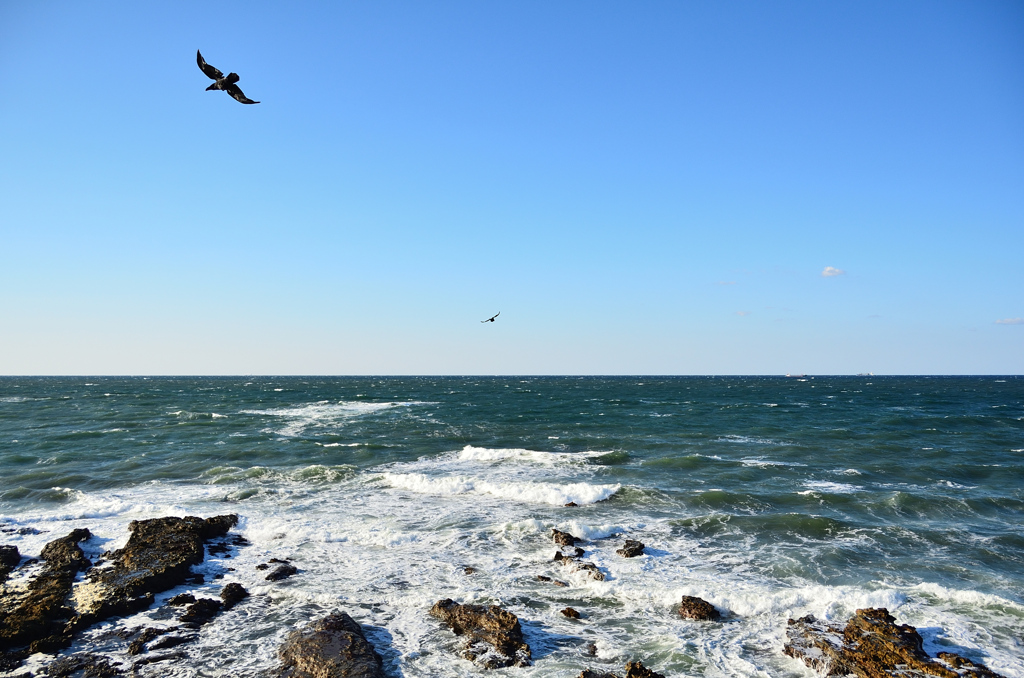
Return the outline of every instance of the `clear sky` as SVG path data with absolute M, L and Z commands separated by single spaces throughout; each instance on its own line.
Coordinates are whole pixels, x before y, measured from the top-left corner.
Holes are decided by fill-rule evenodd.
M 1024 373 L 1024 2 L 820 2 L 247 2 L 0 2 L 0 374 L 903 374 Z M 250 106 L 213 91 L 195 61 L 196 48 L 218 69 L 238 72 Z

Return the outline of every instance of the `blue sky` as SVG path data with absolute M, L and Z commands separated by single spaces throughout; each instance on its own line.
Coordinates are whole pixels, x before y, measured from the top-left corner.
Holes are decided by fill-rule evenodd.
M 37 2 L 0 4 L 0 374 L 539 374 L 1024 373 L 1024 5 L 1016 2 L 500 2 L 221 3 Z M 215 91 L 195 64 L 196 48 L 218 69 L 239 72 L 241 89 L 260 105 L 244 106 Z

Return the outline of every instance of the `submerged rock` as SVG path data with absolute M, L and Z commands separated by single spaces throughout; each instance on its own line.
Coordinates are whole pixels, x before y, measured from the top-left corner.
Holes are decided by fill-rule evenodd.
M 615 552 L 623 557 L 630 558 L 644 554 L 645 545 L 641 541 L 627 539 L 623 547 Z
M 467 636 L 462 656 L 472 661 L 477 661 L 487 668 L 498 668 L 510 666 L 528 666 L 532 657 L 531 650 L 523 639 L 521 627 L 517 616 L 497 606 L 471 605 L 459 604 L 450 599 L 444 599 L 437 602 L 430 610 L 430 614 L 444 621 L 456 635 Z
M 290 577 L 298 572 L 297 568 L 289 563 L 282 564 L 284 565 L 279 565 L 266 575 L 265 580 L 270 581 L 278 581 Z
M 116 668 L 106 657 L 86 653 L 59 658 L 45 667 L 44 671 L 49 678 L 112 678 L 119 675 L 123 675 L 123 672 Z
M 561 610 L 561 614 L 567 617 L 575 619 L 580 619 L 581 617 L 580 613 L 572 607 L 567 607 Z
M 347 613 L 335 612 L 305 628 L 294 631 L 287 637 L 279 650 L 282 665 L 276 674 L 277 678 L 384 678 L 381 657 L 366 639 L 360 626 Z
M 721 619 L 721 614 L 712 604 L 698 597 L 690 596 L 683 596 L 681 602 L 678 612 L 683 618 L 704 621 L 717 621 Z
M 634 662 L 633 661 L 626 663 L 625 670 L 625 678 L 665 678 L 665 676 L 646 667 L 639 661 Z M 598 672 L 587 669 L 581 672 L 579 678 L 620 678 L 618 675 L 610 672 Z
M 952 653 L 940 653 L 937 661 L 924 652 L 922 639 L 913 626 L 897 624 L 886 608 L 858 609 L 845 627 L 817 620 L 812 615 L 789 621 L 787 632 L 788 641 L 784 647 L 785 655 L 800 659 L 823 676 L 832 676 L 853 674 L 862 678 L 924 678 L 930 676 L 941 678 L 1002 678 L 986 667 Z
M 41 557 L 45 563 L 43 570 L 28 584 L 27 593 L 13 604 L 10 609 L 0 609 L 0 651 L 28 646 L 31 652 L 54 652 L 70 644 L 72 635 L 67 625 L 75 616 L 75 611 L 66 603 L 78 572 L 92 566 L 77 543 L 92 537 L 88 529 L 76 529 L 66 536 L 47 543 L 42 550 Z
M 193 603 L 188 605 L 184 613 L 178 617 L 178 621 L 180 621 L 194 627 L 203 625 L 211 620 L 225 606 L 222 601 L 209 598 L 200 598 Z
M 553 559 L 555 562 L 559 562 L 564 566 L 568 567 L 572 572 L 585 572 L 589 578 L 599 581 L 605 581 L 605 576 L 596 565 L 592 563 L 578 560 L 576 556 L 568 556 L 558 552 Z

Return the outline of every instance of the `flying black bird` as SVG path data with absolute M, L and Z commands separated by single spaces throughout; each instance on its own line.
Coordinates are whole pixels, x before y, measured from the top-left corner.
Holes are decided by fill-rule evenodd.
M 490 318 L 480 322 L 484 323 L 489 322 L 494 322 L 496 318 L 500 315 L 500 312 Z
M 221 90 L 225 91 L 234 99 L 244 104 L 256 104 L 261 102 L 248 99 L 236 84 L 240 78 L 236 73 L 230 73 L 226 76 L 218 69 L 208 64 L 202 56 L 199 50 L 197 50 L 197 61 L 199 68 L 211 79 L 216 81 L 207 88 L 207 91 L 214 90 Z

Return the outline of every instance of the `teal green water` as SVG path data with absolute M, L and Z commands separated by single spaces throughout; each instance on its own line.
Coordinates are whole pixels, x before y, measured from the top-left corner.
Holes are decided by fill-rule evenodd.
M 805 669 L 779 654 L 787 615 L 810 612 L 838 618 L 858 606 L 883 603 L 923 628 L 928 648 L 953 647 L 1011 676 L 1024 676 L 1020 639 L 1024 626 L 1024 377 L 611 378 L 7 378 L 0 379 L 0 506 L 8 540 L 29 553 L 54 532 L 80 525 L 115 534 L 132 519 L 166 511 L 237 512 L 257 549 L 285 548 L 334 564 L 343 551 L 350 574 L 294 586 L 305 593 L 282 607 L 283 620 L 335 598 L 384 610 L 368 614 L 390 639 L 389 671 L 396 675 L 428 675 L 439 670 L 422 648 L 438 640 L 417 610 L 391 602 L 385 584 L 359 581 L 404 571 L 416 550 L 461 543 L 490 543 L 487 585 L 455 585 L 451 576 L 469 557 L 441 560 L 414 585 L 423 603 L 454 591 L 465 599 L 498 599 L 530 615 L 555 592 L 524 590 L 515 569 L 544 567 L 551 543 L 542 536 L 553 526 L 573 528 L 593 541 L 597 563 L 610 575 L 607 585 L 578 582 L 579 597 L 606 611 L 607 623 L 591 625 L 608 662 L 639 651 L 680 674 L 798 675 Z M 672 620 L 669 601 L 686 591 L 702 595 L 734 615 L 736 629 L 701 640 Z M 580 659 L 551 636 L 573 635 L 556 620 L 537 626 L 535 642 L 543 648 L 534 675 L 576 675 Z M 638 536 L 649 546 L 644 566 L 615 558 L 612 535 Z M 254 672 L 269 640 L 276 630 L 254 636 Z M 48 530 L 42 535 L 16 534 L 24 527 Z

